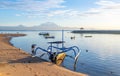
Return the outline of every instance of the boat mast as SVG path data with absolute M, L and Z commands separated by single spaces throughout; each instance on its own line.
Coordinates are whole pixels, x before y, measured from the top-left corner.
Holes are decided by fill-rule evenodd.
M 64 30 L 62 30 L 62 48 L 64 48 Z

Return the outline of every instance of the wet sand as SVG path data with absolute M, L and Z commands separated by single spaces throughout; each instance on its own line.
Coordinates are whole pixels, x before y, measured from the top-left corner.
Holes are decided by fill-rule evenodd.
M 80 73 L 74 72 L 64 68 L 56 65 L 50 62 L 48 62 L 37 57 L 32 58 L 30 54 L 27 53 L 22 50 L 11 45 L 10 42 L 9 42 L 12 37 L 26 36 L 23 34 L 0 34 L 0 76 L 87 76 L 87 75 Z

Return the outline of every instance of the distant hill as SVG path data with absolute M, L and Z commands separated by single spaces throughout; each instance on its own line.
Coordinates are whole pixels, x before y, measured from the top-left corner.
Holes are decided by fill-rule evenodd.
M 52 22 L 47 22 L 42 24 L 39 26 L 44 27 L 61 27 L 56 24 Z
M 40 25 L 32 27 L 31 29 L 40 30 L 60 30 L 64 27 L 62 27 L 52 22 L 45 22 L 47 23 L 43 23 Z
M 26 30 L 27 28 L 28 27 L 20 26 L 0 26 L 0 30 Z
M 75 28 L 63 27 L 62 27 L 52 22 L 45 22 L 47 23 L 42 23 L 42 24 L 30 27 L 27 27 L 23 25 L 13 26 L 0 26 L 0 30 L 63 30 L 61 29 L 68 30 L 73 30 Z

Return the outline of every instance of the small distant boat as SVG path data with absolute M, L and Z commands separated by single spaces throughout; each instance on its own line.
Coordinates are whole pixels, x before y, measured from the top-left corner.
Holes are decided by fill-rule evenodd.
M 93 37 L 91 36 L 84 36 L 87 37 Z
M 74 37 L 71 37 L 71 39 L 75 39 L 75 35 Z
M 39 35 L 49 35 L 49 33 L 44 32 L 40 32 L 42 33 L 39 33 Z
M 48 38 L 56 38 L 53 36 L 45 36 L 46 40 Z

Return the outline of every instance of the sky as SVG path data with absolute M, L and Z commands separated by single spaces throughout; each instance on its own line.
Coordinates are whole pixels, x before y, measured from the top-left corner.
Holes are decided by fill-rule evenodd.
M 0 0 L 0 26 L 19 26 L 17 25 L 32 26 L 39 25 L 46 22 L 53 22 L 59 25 L 59 26 L 70 27 L 81 27 L 93 29 L 120 29 L 120 0 Z

